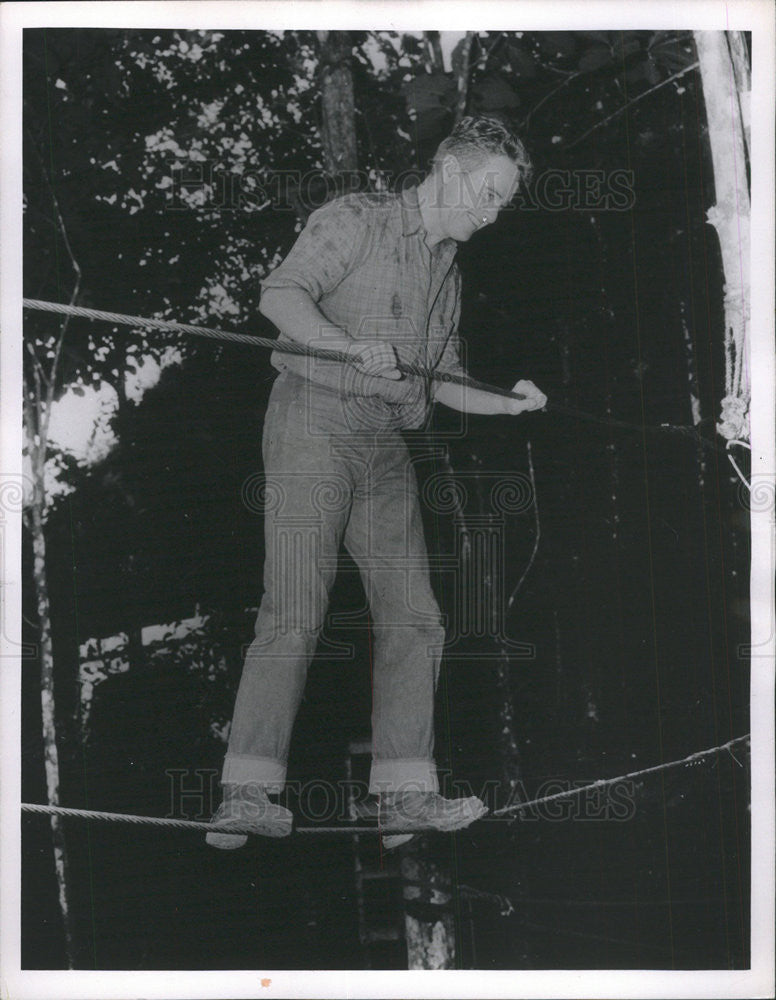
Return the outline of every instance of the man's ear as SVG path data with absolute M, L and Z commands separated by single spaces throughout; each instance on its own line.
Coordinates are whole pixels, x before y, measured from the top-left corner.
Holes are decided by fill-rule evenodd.
M 447 183 L 452 177 L 460 172 L 460 164 L 457 158 L 451 153 L 446 153 L 442 160 L 441 171 L 442 179 Z

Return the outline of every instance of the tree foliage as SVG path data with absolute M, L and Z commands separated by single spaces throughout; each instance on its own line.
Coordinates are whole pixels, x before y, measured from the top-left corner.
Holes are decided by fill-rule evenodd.
M 72 287 L 64 234 L 81 271 L 79 302 L 118 310 L 217 323 L 252 332 L 270 333 L 257 311 L 259 280 L 292 242 L 306 211 L 334 193 L 326 179 L 320 131 L 320 43 L 312 32 L 58 31 L 30 31 L 26 42 L 27 78 L 25 96 L 26 293 L 61 300 Z M 492 241 L 459 251 L 467 285 L 463 326 L 473 373 L 497 382 L 503 371 L 528 364 L 553 397 L 638 420 L 644 391 L 648 418 L 687 421 L 689 404 L 682 384 L 686 347 L 672 290 L 641 300 L 636 313 L 629 273 L 634 238 L 623 214 L 581 204 L 549 211 L 538 203 L 494 228 Z M 189 496 L 197 489 L 197 453 L 207 456 L 211 478 L 233 494 L 251 465 L 241 459 L 227 476 L 219 470 L 226 430 L 218 408 L 258 418 L 271 371 L 262 355 L 73 319 L 63 343 L 55 392 L 111 384 L 119 400 L 114 455 L 92 474 L 64 454 L 55 459 L 62 476 L 84 493 L 74 537 L 124 537 L 124 553 L 107 546 L 115 558 L 113 607 L 138 627 L 166 592 L 178 615 L 205 590 L 225 596 L 206 573 L 189 569 L 175 577 L 176 552 L 192 552 L 193 539 L 205 530 L 201 504 L 186 515 L 163 499 L 162 482 L 179 480 L 181 466 L 152 433 L 184 421 L 191 450 Z M 470 32 L 467 108 L 504 114 L 521 127 L 538 167 L 636 168 L 639 224 L 677 261 L 690 245 L 695 261 L 703 257 L 702 225 L 686 225 L 688 190 L 701 214 L 709 196 L 691 185 L 709 183 L 702 170 L 677 187 L 675 179 L 686 166 L 686 136 L 698 99 L 692 71 L 694 53 L 689 35 L 675 32 Z M 350 32 L 360 184 L 381 189 L 407 170 L 420 170 L 456 115 L 464 38 L 445 68 L 437 38 L 384 32 Z M 138 410 L 127 393 L 127 375 L 148 355 L 174 351 L 194 365 L 197 400 L 190 404 L 168 377 Z M 28 385 L 34 384 L 33 356 L 50 361 L 61 326 L 44 314 L 26 313 Z M 698 406 L 708 417 L 717 391 L 708 363 L 696 357 Z M 603 338 L 610 363 L 605 388 L 594 378 Z M 605 505 L 607 532 L 620 521 L 616 487 Z M 91 628 L 114 627 L 119 613 L 103 615 L 96 606 Z M 610 445 L 611 473 L 624 489 L 620 454 Z M 561 268 L 575 294 L 558 296 L 554 278 Z M 107 563 L 100 559 L 88 591 L 97 594 Z M 102 527 L 101 494 L 115 523 Z M 561 488 L 573 492 L 576 469 L 570 469 Z M 473 444 L 473 461 L 481 465 L 486 445 Z M 242 384 L 248 409 L 228 389 Z M 495 439 L 491 462 L 507 460 Z M 236 514 L 234 539 L 247 528 Z M 640 321 L 650 335 L 634 339 Z M 202 565 L 219 557 L 216 543 Z M 207 391 L 208 370 L 219 371 Z

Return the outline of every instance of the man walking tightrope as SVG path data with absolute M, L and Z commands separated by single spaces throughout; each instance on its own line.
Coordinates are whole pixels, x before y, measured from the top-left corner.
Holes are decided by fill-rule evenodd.
M 428 176 L 416 187 L 394 194 L 348 194 L 315 211 L 284 262 L 262 282 L 261 312 L 287 337 L 310 347 L 346 351 L 353 364 L 272 353 L 272 364 L 280 370 L 270 395 L 263 432 L 265 540 L 264 593 L 238 691 L 222 779 L 224 799 L 213 821 L 225 830 L 208 832 L 207 843 L 220 848 L 241 847 L 247 837 L 227 832 L 230 822 L 248 826 L 259 835 L 282 836 L 292 832 L 292 814 L 267 796 L 283 791 L 292 728 L 328 605 L 342 542 L 359 567 L 374 626 L 371 794 L 379 796 L 379 822 L 386 828 L 455 830 L 466 826 L 487 812 L 478 797 L 449 800 L 440 796 L 433 754 L 433 708 L 445 630 L 431 586 L 415 475 L 401 431 L 425 426 L 433 401 L 470 414 L 514 414 L 543 407 L 547 398 L 528 380 L 513 387 L 526 398 L 518 400 L 455 384 L 400 374 L 396 361 L 464 375 L 459 356 L 460 275 L 454 261 L 457 245 L 491 222 L 514 195 L 530 169 L 524 146 L 499 119 L 469 116 L 441 143 Z M 386 847 L 398 846 L 410 833 L 383 838 Z

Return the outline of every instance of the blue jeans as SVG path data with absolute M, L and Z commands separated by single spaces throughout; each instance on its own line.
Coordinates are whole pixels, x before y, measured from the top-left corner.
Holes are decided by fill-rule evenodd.
M 342 541 L 357 564 L 370 606 L 373 628 L 372 766 L 369 791 L 374 794 L 401 788 L 439 791 L 434 758 L 433 710 L 444 636 L 441 613 L 431 588 L 415 471 L 400 431 L 380 426 L 380 407 L 370 407 L 369 397 L 347 397 L 286 371 L 278 377 L 271 391 L 263 432 L 264 479 L 257 497 L 265 522 L 264 593 L 255 626 L 255 637 L 247 652 L 236 701 L 222 782 L 261 784 L 273 793 L 283 790 L 292 729 L 304 689 L 307 671 L 325 620 Z

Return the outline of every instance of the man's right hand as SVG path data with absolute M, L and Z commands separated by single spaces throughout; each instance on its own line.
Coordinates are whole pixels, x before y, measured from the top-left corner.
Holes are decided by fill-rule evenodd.
M 382 341 L 361 341 L 349 345 L 347 351 L 357 369 L 367 375 L 397 380 L 402 378 L 402 373 L 397 369 L 398 356 L 393 346 L 389 343 Z

